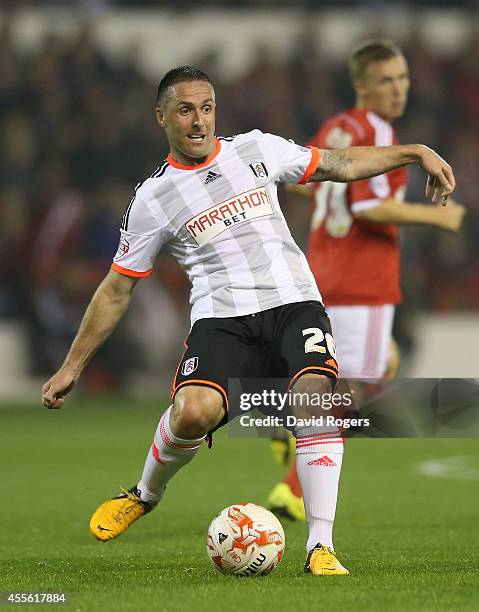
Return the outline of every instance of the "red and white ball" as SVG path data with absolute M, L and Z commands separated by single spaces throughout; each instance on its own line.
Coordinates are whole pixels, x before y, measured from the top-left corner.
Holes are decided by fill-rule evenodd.
M 251 503 L 242 503 L 230 506 L 221 511 L 213 520 L 209 527 L 207 535 L 207 552 L 215 569 L 224 574 L 241 576 L 266 575 L 273 571 L 283 557 L 285 545 L 285 538 L 283 528 L 280 522 L 273 513 L 262 507 Z

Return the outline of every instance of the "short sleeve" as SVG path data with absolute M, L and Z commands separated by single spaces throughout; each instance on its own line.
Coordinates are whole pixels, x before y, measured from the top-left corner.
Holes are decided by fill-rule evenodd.
M 167 239 L 167 233 L 165 229 L 152 212 L 142 195 L 138 191 L 130 203 L 123 217 L 122 225 L 120 230 L 121 234 L 118 249 L 113 259 L 112 269 L 127 276 L 140 278 L 148 276 L 152 273 L 155 260 L 159 251 Z
M 315 147 L 306 147 L 298 145 L 293 142 L 271 134 L 263 134 L 264 143 L 265 143 L 271 167 L 275 169 L 273 179 L 279 182 L 304 184 L 316 170 L 319 164 L 320 158 L 319 150 Z

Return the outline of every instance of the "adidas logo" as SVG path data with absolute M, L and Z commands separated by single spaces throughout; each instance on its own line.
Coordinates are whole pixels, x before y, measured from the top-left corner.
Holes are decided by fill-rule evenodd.
M 316 465 L 326 467 L 333 467 L 337 465 L 335 462 L 326 455 L 312 461 L 308 462 L 308 465 Z
M 209 171 L 206 177 L 204 184 L 208 184 L 221 177 L 223 175 L 212 172 L 214 171 Z

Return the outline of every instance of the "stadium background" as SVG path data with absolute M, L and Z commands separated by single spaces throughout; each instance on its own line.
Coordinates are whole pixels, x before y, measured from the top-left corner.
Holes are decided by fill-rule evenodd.
M 338 2 L 267 0 L 196 2 L 146 2 L 121 0 L 45 1 L 2 0 L 0 15 L 0 457 L 3 499 L 0 511 L 0 590 L 68 591 L 73 610 L 83 611 L 316 609 L 321 602 L 331 611 L 478 610 L 477 481 L 479 477 L 477 439 L 353 440 L 346 451 L 335 537 L 341 560 L 353 571 L 347 583 L 309 580 L 303 575 L 304 525 L 286 523 L 287 552 L 281 565 L 267 581 L 234 581 L 214 575 L 204 552 L 205 527 L 220 508 L 245 499 L 265 504 L 268 492 L 284 471 L 273 463 L 265 440 L 231 439 L 224 430 L 216 436 L 213 452 L 203 448 L 194 464 L 171 483 L 165 500 L 152 516 L 110 545 L 100 545 L 88 534 L 87 521 L 96 505 L 136 479 L 166 397 L 188 324 L 187 286 L 177 266 L 166 253 L 161 255 L 155 276 L 139 284 L 129 314 L 89 367 L 63 411 L 45 411 L 39 401 L 40 386 L 62 360 L 94 288 L 107 271 L 117 245 L 119 221 L 138 179 L 149 174 L 166 154 L 166 143 L 153 118 L 156 82 L 170 66 L 189 62 L 208 71 L 217 86 L 219 135 L 259 127 L 305 143 L 325 117 L 354 103 L 344 61 L 350 46 L 367 35 L 391 36 L 403 44 L 411 69 L 411 97 L 405 118 L 396 125 L 402 142 L 424 142 L 434 147 L 453 164 L 458 182 L 456 198 L 469 208 L 462 232 L 457 237 L 414 227 L 402 232 L 403 275 L 406 303 L 400 310 L 396 331 L 405 357 L 402 373 L 409 376 L 477 376 L 479 207 L 475 192 L 479 157 L 479 9 L 476 2 Z M 305 246 L 310 207 L 283 192 L 281 198 L 294 235 Z M 412 169 L 408 199 L 423 201 L 424 175 Z
M 217 84 L 218 134 L 233 134 L 256 127 L 305 143 L 325 117 L 354 104 L 345 64 L 347 52 L 357 40 L 374 35 L 395 37 L 403 46 L 411 69 L 411 94 L 406 116 L 396 125 L 401 142 L 423 142 L 433 147 L 454 165 L 458 185 L 456 199 L 467 206 L 469 212 L 459 237 L 416 227 L 402 232 L 403 282 L 406 300 L 397 317 L 396 332 L 405 358 L 402 375 L 451 376 L 434 343 L 453 342 L 456 349 L 452 375 L 474 375 L 472 346 L 477 342 L 479 219 L 476 178 L 479 161 L 479 66 L 479 13 L 455 3 L 455 8 L 374 3 L 324 10 L 321 2 L 270 3 L 262 1 L 257 9 L 238 2 L 187 3 L 184 11 L 177 11 L 173 2 L 3 2 L 0 38 L 1 81 L 0 86 L 0 348 L 0 398 L 32 395 L 39 381 L 59 366 L 92 292 L 107 270 L 117 244 L 119 220 L 137 181 L 150 174 L 166 154 L 166 142 L 153 117 L 155 86 L 170 66 L 189 62 L 205 70 Z M 139 392 L 164 386 L 174 370 L 188 325 L 187 282 L 167 253 L 160 256 L 155 277 L 139 285 L 129 316 L 87 370 L 82 387 L 94 392 L 129 388 Z M 284 191 L 281 199 L 294 236 L 304 248 L 311 208 Z M 408 200 L 423 201 L 424 176 L 412 169 Z

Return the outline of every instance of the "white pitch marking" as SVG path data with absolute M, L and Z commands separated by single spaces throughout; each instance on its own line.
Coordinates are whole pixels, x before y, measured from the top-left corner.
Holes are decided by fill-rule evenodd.
M 453 456 L 444 458 L 425 461 L 419 463 L 415 465 L 416 471 L 421 474 L 430 477 L 472 481 L 479 480 L 479 467 L 472 465 L 473 461 L 477 462 L 477 457 L 473 456 Z

